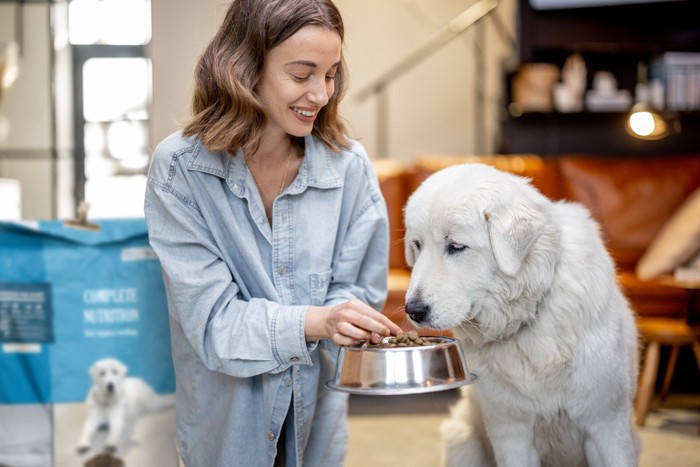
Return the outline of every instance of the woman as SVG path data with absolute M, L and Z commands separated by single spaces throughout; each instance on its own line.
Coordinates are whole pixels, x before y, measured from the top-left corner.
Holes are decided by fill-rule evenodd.
M 172 348 L 177 380 L 177 428 L 180 453 L 187 467 L 280 465 L 341 466 L 347 446 L 347 395 L 327 390 L 324 383 L 333 377 L 338 345 L 355 345 L 364 340 L 376 342 L 400 328 L 378 312 L 386 297 L 388 230 L 386 207 L 363 146 L 348 139 L 337 112 L 347 77 L 342 57 L 343 23 L 331 0 L 234 0 L 220 28 L 197 64 L 192 119 L 183 131 L 166 138 L 156 149 L 150 170 L 145 207 L 151 243 L 161 262 L 169 300 Z

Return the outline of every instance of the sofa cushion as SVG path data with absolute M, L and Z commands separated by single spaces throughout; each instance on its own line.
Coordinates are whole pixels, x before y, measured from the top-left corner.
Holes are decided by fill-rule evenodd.
M 686 289 L 678 287 L 672 287 L 657 279 L 647 280 L 640 280 L 634 271 L 620 271 L 617 276 L 618 281 L 634 312 L 640 316 L 654 316 L 677 317 L 683 316 L 687 309 L 690 292 Z
M 414 158 L 414 167 L 415 173 L 413 182 L 409 187 L 410 192 L 414 191 L 423 180 L 433 173 L 452 165 L 468 163 L 481 163 L 493 166 L 500 170 L 531 179 L 533 185 L 546 196 L 555 200 L 561 199 L 563 195 L 557 160 L 530 154 L 519 155 L 511 154 L 509 155 L 475 155 L 465 156 L 443 155 L 422 155 Z
M 378 178 L 382 194 L 386 201 L 389 221 L 390 235 L 389 264 L 390 268 L 403 268 L 407 267 L 404 259 L 403 236 L 403 206 L 408 195 L 407 190 L 408 177 L 408 172 L 404 164 L 392 159 L 373 159 L 372 164 Z
M 565 197 L 580 202 L 588 207 L 594 217 L 600 224 L 603 237 L 618 266 L 627 269 L 633 269 L 662 227 L 683 202 L 700 184 L 700 157 L 657 157 L 646 159 L 618 159 L 571 156 L 559 159 Z
M 636 272 L 640 279 L 648 279 L 669 273 L 691 260 L 700 249 L 700 187 L 685 201 L 677 211 L 664 225 L 659 233 L 636 265 Z

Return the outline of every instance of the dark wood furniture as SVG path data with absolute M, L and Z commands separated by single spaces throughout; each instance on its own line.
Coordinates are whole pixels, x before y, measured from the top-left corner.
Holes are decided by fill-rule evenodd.
M 666 285 L 689 291 L 688 304 L 681 316 L 671 318 L 667 317 L 639 317 L 637 321 L 638 329 L 644 350 L 642 361 L 642 368 L 635 406 L 636 424 L 643 426 L 652 403 L 661 354 L 661 346 L 667 346 L 671 348 L 664 375 L 663 383 L 659 395 L 659 400 L 663 403 L 667 398 L 681 347 L 686 346 L 691 346 L 700 372 L 700 325 L 697 320 L 695 306 L 697 297 L 700 292 L 700 281 L 677 281 L 670 277 L 665 277 L 659 280 Z M 700 422 L 697 429 L 700 436 Z

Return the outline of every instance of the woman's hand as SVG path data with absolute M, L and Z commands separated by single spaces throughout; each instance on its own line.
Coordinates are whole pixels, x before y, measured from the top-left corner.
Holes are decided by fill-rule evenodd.
M 330 307 L 322 307 L 310 306 L 306 315 L 305 328 L 306 340 L 315 340 L 329 338 L 338 346 L 349 346 L 358 345 L 361 341 L 368 340 L 375 344 L 380 342 L 383 337 L 396 334 L 402 329 L 384 315 L 378 312 L 359 300 L 353 300 Z

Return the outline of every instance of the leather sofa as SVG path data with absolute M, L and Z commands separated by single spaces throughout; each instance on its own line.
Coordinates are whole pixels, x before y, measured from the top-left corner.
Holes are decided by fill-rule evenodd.
M 641 316 L 677 316 L 684 311 L 689 299 L 688 290 L 668 286 L 658 279 L 642 281 L 636 277 L 635 266 L 664 224 L 691 193 L 700 186 L 700 155 L 637 157 L 614 157 L 567 155 L 541 157 L 529 155 L 462 156 L 428 155 L 417 157 L 410 163 L 403 164 L 392 160 L 378 160 L 374 161 L 381 188 L 387 202 L 391 231 L 389 296 L 383 312 L 405 329 L 410 329 L 403 308 L 410 272 L 404 260 L 403 243 L 403 207 L 408 197 L 424 179 L 436 171 L 453 164 L 468 163 L 486 163 L 506 171 L 530 178 L 535 186 L 544 194 L 554 200 L 571 200 L 584 204 L 599 223 L 604 240 L 618 268 L 618 279 L 635 312 Z M 431 334 L 431 330 L 418 330 L 424 334 Z

